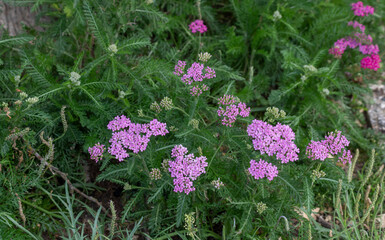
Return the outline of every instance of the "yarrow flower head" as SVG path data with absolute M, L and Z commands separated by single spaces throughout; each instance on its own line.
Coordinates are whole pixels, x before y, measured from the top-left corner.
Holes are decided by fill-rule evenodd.
M 348 21 L 348 26 L 353 26 L 353 28 L 359 28 L 362 33 L 366 32 L 365 31 L 365 26 L 362 24 L 356 21 L 352 22 L 354 21 L 350 21 L 349 23 Z
M 160 123 L 157 119 L 153 119 L 150 123 L 146 124 L 141 124 L 133 123 L 126 116 L 122 115 L 123 116 L 118 116 L 107 125 L 108 129 L 113 131 L 111 139 L 109 141 L 111 144 L 108 149 L 109 153 L 114 156 L 120 161 L 122 161 L 129 156 L 127 149 L 137 153 L 145 151 L 150 140 L 150 136 L 156 136 L 160 135 L 163 136 L 169 132 L 166 127 L 166 123 Z
M 24 92 L 20 92 L 19 94 L 21 99 L 23 100 L 24 99 L 28 97 L 28 94 Z
M 304 65 L 305 72 L 306 71 L 312 73 L 316 73 L 318 71 L 317 68 L 312 65 Z
M 209 87 L 201 82 L 205 79 L 209 79 L 217 77 L 216 76 L 215 70 L 209 67 L 204 68 L 204 64 L 199 63 L 195 62 L 191 65 L 191 67 L 187 69 L 187 73 L 184 73 L 184 69 L 186 65 L 187 64 L 183 61 L 178 61 L 178 63 L 175 67 L 175 69 L 174 74 L 178 76 L 182 75 L 181 80 L 183 82 L 187 85 L 194 85 L 190 90 L 190 94 L 193 96 L 198 96 L 202 94 L 204 92 L 209 90 Z
M 123 99 L 127 94 L 127 93 L 121 90 L 118 90 L 118 93 L 119 97 L 117 98 Z
M 273 15 L 273 20 L 274 22 L 279 20 L 283 17 L 282 16 L 278 10 L 276 10 Z
M 354 10 L 354 15 L 364 17 L 364 16 L 373 15 L 374 13 L 374 8 L 368 5 L 366 6 L 363 5 L 363 2 L 359 1 L 357 3 L 353 3 L 351 4 L 352 8 L 353 12 Z
M 22 76 L 18 75 L 14 77 L 14 81 L 15 81 L 17 87 L 20 83 L 21 81 L 21 77 Z
M 162 110 L 159 104 L 155 101 L 156 102 L 153 102 L 150 106 L 150 108 L 151 110 L 157 112 L 155 113 L 160 113 Z
M 117 48 L 116 44 L 111 44 L 108 48 L 109 51 L 113 54 L 117 53 L 118 52 L 118 48 Z
M 260 215 L 261 214 L 267 209 L 267 205 L 265 203 L 261 202 L 260 202 L 258 203 L 257 204 L 257 211 Z
M 173 181 L 174 185 L 174 192 L 184 192 L 188 195 L 191 191 L 195 191 L 195 187 L 193 185 L 193 181 L 197 179 L 202 173 L 205 173 L 205 167 L 209 166 L 208 165 L 206 156 L 195 157 L 194 154 L 188 154 L 187 156 L 188 150 L 184 146 L 180 145 L 176 145 L 172 150 L 171 156 L 176 159 L 168 162 L 169 166 L 169 171 L 174 179 Z
M 307 146 L 306 151 L 308 157 L 314 160 L 319 160 L 324 161 L 327 157 L 328 159 L 329 152 L 327 146 L 327 145 L 322 142 L 318 141 L 314 141 L 312 140 L 310 144 Z
M 150 179 L 153 180 L 158 180 L 162 178 L 162 175 L 160 169 L 156 168 L 152 168 L 150 174 Z
M 319 160 L 323 161 L 330 156 L 331 157 L 338 154 L 342 152 L 342 156 L 338 160 L 344 164 L 345 164 L 351 161 L 352 157 L 350 150 L 345 149 L 350 143 L 346 138 L 346 137 L 341 134 L 341 131 L 330 132 L 327 136 L 326 135 L 324 140 L 318 141 L 311 141 L 306 149 L 306 153 L 308 157 L 313 160 Z
M 283 163 L 286 163 L 296 161 L 300 158 L 298 158 L 299 148 L 294 144 L 295 134 L 291 128 L 287 125 L 283 125 L 279 123 L 275 126 L 273 126 L 263 121 L 254 119 L 252 123 L 248 126 L 247 131 L 249 136 L 253 138 L 253 144 L 255 150 L 259 150 L 262 154 L 266 154 L 269 156 L 277 155 L 275 157 Z
M 210 53 L 206 52 L 204 53 L 199 53 L 198 58 L 199 56 L 199 61 L 203 62 L 207 62 L 212 56 Z
M 38 97 L 29 97 L 27 100 L 26 98 L 26 102 L 31 105 L 36 103 L 40 100 L 39 99 Z
M 175 75 L 180 76 L 182 74 L 183 74 L 185 66 L 186 66 L 186 62 L 185 61 L 181 61 L 179 60 L 177 64 L 176 66 L 175 64 L 175 69 L 174 73 Z
M 90 156 L 91 154 L 91 159 L 95 160 L 97 162 L 102 159 L 104 151 L 105 151 L 105 146 L 99 143 L 98 143 L 94 145 L 96 146 L 90 147 L 88 149 Z
M 380 64 L 381 60 L 379 56 L 374 54 L 373 55 L 365 57 L 361 60 L 361 68 L 366 69 L 371 69 L 375 71 L 376 71 L 380 68 Z
M 193 129 L 198 129 L 199 127 L 199 121 L 196 119 L 191 119 L 193 120 L 189 121 L 188 125 L 193 127 Z
M 223 125 L 227 126 L 232 127 L 232 125 L 236 120 L 237 116 L 239 115 L 242 117 L 248 117 L 250 113 L 250 107 L 247 107 L 245 103 L 239 102 L 239 99 L 231 95 L 224 95 L 224 96 L 218 99 L 219 108 L 217 111 L 219 117 L 223 117 L 222 122 Z
M 285 118 L 286 116 L 286 112 L 284 110 L 280 110 L 276 107 L 269 107 L 266 109 L 265 116 L 266 117 L 268 122 L 274 123 L 277 119 L 281 118 Z
M 80 80 L 79 80 L 81 76 L 77 73 L 75 72 L 71 72 L 70 75 L 70 80 L 72 83 L 73 84 L 76 86 L 79 86 L 80 84 Z
M 167 111 L 172 109 L 173 108 L 173 104 L 172 99 L 168 98 L 169 97 L 165 97 L 161 100 L 160 105 L 163 108 Z
M 184 227 L 187 232 L 189 236 L 195 239 L 195 234 L 197 231 L 197 227 L 196 229 L 195 223 L 194 212 L 192 212 L 188 214 L 185 214 L 185 223 Z
M 207 26 L 205 25 L 204 24 L 203 20 L 198 20 L 200 19 L 196 20 L 189 25 L 189 27 L 192 33 L 194 33 L 198 32 L 203 33 L 207 31 Z
M 219 189 L 224 186 L 224 184 L 220 179 L 219 177 L 217 180 L 214 180 L 210 183 L 215 187 L 213 188 Z
M 255 160 L 251 160 L 250 162 L 250 166 L 248 170 L 251 175 L 256 179 L 261 179 L 266 177 L 269 181 L 272 181 L 277 175 L 278 177 L 278 172 L 277 167 L 261 159 L 257 162 Z

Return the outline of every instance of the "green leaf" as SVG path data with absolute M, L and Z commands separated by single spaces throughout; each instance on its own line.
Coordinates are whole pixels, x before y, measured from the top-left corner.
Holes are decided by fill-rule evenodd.
M 183 214 L 185 213 L 186 197 L 186 194 L 182 193 L 178 195 L 177 213 L 176 218 L 176 226 L 179 227 L 181 223 L 183 218 Z

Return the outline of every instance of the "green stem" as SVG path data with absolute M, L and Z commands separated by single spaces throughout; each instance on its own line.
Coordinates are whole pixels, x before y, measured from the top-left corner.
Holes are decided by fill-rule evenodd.
M 36 209 L 53 217 L 55 217 L 59 219 L 63 218 L 61 216 L 46 210 L 29 202 L 22 199 L 21 198 L 21 202 L 23 202 L 23 203 L 32 207 Z

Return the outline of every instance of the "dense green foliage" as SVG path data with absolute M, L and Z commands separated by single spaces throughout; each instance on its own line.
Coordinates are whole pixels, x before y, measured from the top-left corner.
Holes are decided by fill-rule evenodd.
M 322 163 L 308 159 L 304 152 L 310 140 L 320 140 L 329 132 L 340 129 L 351 142 L 349 149 L 360 148 L 364 165 L 371 149 L 376 149 L 375 159 L 384 156 L 379 144 L 381 136 L 369 128 L 365 114 L 370 93 L 368 84 L 383 77 L 379 72 L 359 69 L 360 56 L 352 52 L 337 60 L 327 52 L 336 40 L 350 34 L 352 30 L 346 23 L 354 18 L 348 1 L 300 1 L 296 0 L 280 1 L 266 0 L 192 1 L 94 0 L 35 0 L 5 1 L 17 5 L 32 5 L 39 17 L 48 16 L 50 20 L 40 22 L 44 32 L 25 27 L 25 33 L 15 37 L 4 35 L 1 40 L 0 101 L 6 103 L 0 112 L 0 236 L 4 239 L 52 239 L 59 236 L 68 239 L 132 239 L 134 234 L 154 239 L 291 239 L 294 235 L 301 239 L 328 239 L 330 229 L 317 222 L 306 220 L 295 208 L 310 216 L 315 207 L 334 206 L 337 192 L 344 195 L 345 207 L 355 205 L 349 201 L 356 201 L 355 190 L 364 191 L 361 174 L 352 181 L 335 159 L 329 159 Z M 300 148 L 299 161 L 278 165 L 279 175 L 273 181 L 253 179 L 247 172 L 250 160 L 262 158 L 277 164 L 276 159 L 254 150 L 246 129 L 253 119 L 267 120 L 266 108 L 274 106 L 285 111 L 287 116 L 274 120 L 292 128 L 296 135 L 295 143 Z M 99 142 L 107 145 L 112 133 L 105 127 L 115 116 L 123 114 L 136 123 L 147 123 L 155 118 L 167 124 L 170 134 L 153 138 L 144 152 L 133 154 L 122 163 L 108 155 L 95 164 L 86 150 Z M 207 170 L 193 183 L 197 190 L 188 194 L 173 192 L 173 180 L 167 170 L 162 172 L 162 179 L 152 181 L 146 169 L 161 168 L 164 159 L 170 159 L 171 149 L 178 144 L 183 144 L 194 154 L 207 156 Z M 211 90 L 198 97 L 191 96 L 187 87 L 173 72 L 178 59 L 193 63 L 201 52 L 209 52 L 212 56 L 207 65 L 215 69 L 216 77 L 206 81 Z M 251 116 L 237 120 L 234 127 L 223 126 L 217 114 L 217 98 L 231 93 L 251 107 Z M 366 238 L 362 231 L 373 237 L 384 236 L 380 231 L 364 229 L 361 220 L 352 228 L 347 227 L 351 219 L 364 219 L 366 208 L 352 218 L 335 214 L 345 226 L 331 228 L 334 236 L 350 239 Z M 373 1 L 377 14 L 364 20 L 375 42 L 383 49 L 385 33 L 384 22 L 385 4 Z M 172 99 L 174 108 L 158 113 L 149 108 L 154 101 L 159 102 L 165 97 Z M 188 27 L 191 21 L 202 18 L 209 29 L 205 34 L 192 34 Z M 381 196 L 370 219 L 374 219 L 382 210 L 384 191 L 383 178 L 368 181 L 378 184 Z M 39 98 L 37 103 L 28 103 L 20 92 Z M 218 190 L 210 182 L 220 178 L 226 186 Z M 195 219 L 193 230 L 186 225 L 185 214 Z M 79 85 L 70 80 L 71 71 L 80 74 Z M 319 178 L 314 177 L 313 170 L 326 172 L 326 176 Z M 304 65 L 313 65 L 318 71 L 309 72 Z M 281 20 L 272 16 L 277 9 L 282 16 Z M 199 121 L 199 127 L 193 127 L 192 120 Z M 114 43 L 117 47 L 116 53 L 110 48 Z

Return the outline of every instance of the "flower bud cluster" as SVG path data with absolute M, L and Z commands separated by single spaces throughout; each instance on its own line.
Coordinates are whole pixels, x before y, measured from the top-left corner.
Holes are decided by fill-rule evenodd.
M 274 123 L 277 119 L 284 118 L 286 117 L 286 112 L 282 110 L 280 110 L 276 107 L 269 107 L 266 109 L 265 116 L 266 117 L 268 122 Z
M 153 181 L 159 180 L 163 177 L 162 176 L 160 169 L 156 168 L 152 168 L 150 174 L 150 179 Z
M 71 72 L 70 75 L 70 80 L 73 85 L 78 86 L 79 86 L 81 82 L 80 81 L 79 79 L 82 77 L 77 73 L 75 72 Z

